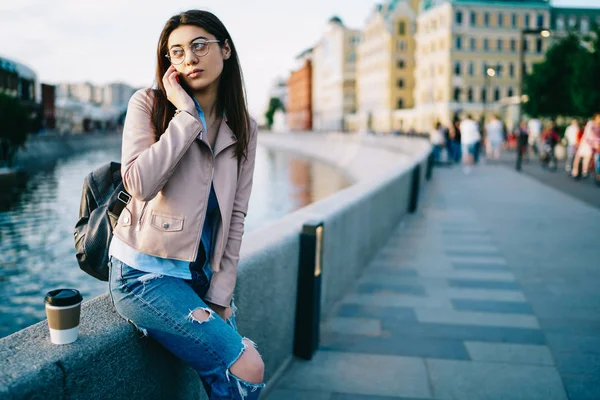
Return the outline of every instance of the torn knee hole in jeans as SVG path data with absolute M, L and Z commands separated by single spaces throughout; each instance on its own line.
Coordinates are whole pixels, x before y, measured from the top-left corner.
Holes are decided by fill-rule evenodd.
M 248 347 L 248 345 L 252 345 L 256 350 L 257 346 L 256 343 L 249 339 L 243 336 L 242 341 L 243 347 L 238 356 L 229 366 L 226 370 L 226 377 L 229 382 L 231 377 L 233 377 L 237 384 L 238 390 L 241 398 L 244 399 L 248 396 L 248 388 L 251 392 L 255 392 L 257 390 L 266 386 L 264 383 L 251 383 L 241 379 L 230 372 L 231 367 L 238 361 L 244 352 Z M 244 383 L 245 389 L 242 385 L 242 381 Z
M 200 324 L 205 323 L 214 319 L 214 311 L 207 307 L 202 307 L 195 310 L 191 310 L 185 320 L 192 322 L 196 322 Z

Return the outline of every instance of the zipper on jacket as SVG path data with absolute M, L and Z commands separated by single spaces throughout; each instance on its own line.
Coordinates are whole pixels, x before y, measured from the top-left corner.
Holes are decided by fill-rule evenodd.
M 147 202 L 144 202 L 144 204 L 136 227 L 136 231 L 140 231 L 141 230 L 144 214 L 147 204 Z

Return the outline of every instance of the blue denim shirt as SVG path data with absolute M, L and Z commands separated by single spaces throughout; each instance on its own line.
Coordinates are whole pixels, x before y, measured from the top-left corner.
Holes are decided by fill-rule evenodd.
M 218 215 L 219 209 L 218 203 L 214 187 L 211 182 L 211 188 L 208 201 L 207 212 L 202 232 L 200 246 L 204 246 L 204 253 L 207 257 L 203 260 L 198 259 L 191 263 L 186 261 L 177 260 L 162 258 L 145 254 L 138 251 L 115 236 L 112 238 L 109 250 L 109 255 L 114 257 L 138 270 L 146 272 L 153 273 L 185 279 L 192 279 L 190 268 L 199 269 L 199 263 L 203 262 L 201 269 L 205 271 L 210 279 L 211 272 L 210 265 L 210 258 L 212 247 L 212 232 L 215 219 Z M 206 122 L 204 114 L 198 102 L 194 99 L 196 107 L 203 125 L 206 131 Z M 203 255 L 199 248 L 198 257 Z

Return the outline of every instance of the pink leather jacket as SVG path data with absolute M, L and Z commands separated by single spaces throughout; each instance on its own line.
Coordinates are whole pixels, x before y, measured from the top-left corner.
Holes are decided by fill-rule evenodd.
M 153 98 L 152 91 L 144 89 L 135 93 L 129 102 L 123 134 L 121 171 L 125 188 L 131 194 L 132 199 L 120 216 L 113 234 L 140 252 L 154 256 L 193 262 L 197 255 L 212 181 L 219 205 L 220 218 L 215 218 L 211 264 L 214 273 L 205 300 L 228 308 L 235 287 L 239 255 L 247 210 L 252 187 L 257 139 L 257 123 L 252 119 L 248 149 L 248 158 L 239 164 L 234 154 L 237 138 L 228 126 L 225 117 L 220 125 L 213 153 L 206 139 L 203 126 L 198 115 L 181 112 L 172 119 L 167 129 L 157 142 L 150 118 Z

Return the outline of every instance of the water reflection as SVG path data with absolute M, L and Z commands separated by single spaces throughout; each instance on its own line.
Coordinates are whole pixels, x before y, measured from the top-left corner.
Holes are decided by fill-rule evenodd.
M 60 287 L 74 287 L 80 290 L 86 301 L 107 291 L 107 284 L 92 278 L 80 271 L 76 262 L 73 238 L 73 227 L 77 220 L 83 180 L 88 172 L 110 160 L 119 160 L 119 149 L 106 149 L 91 152 L 61 160 L 47 169 L 20 175 L 12 182 L 4 180 L 0 182 L 0 338 L 44 319 L 43 297 L 47 291 Z M 246 232 L 251 231 L 266 223 L 280 218 L 284 215 L 336 192 L 348 185 L 348 181 L 331 167 L 267 149 L 258 146 L 253 190 L 246 222 Z

